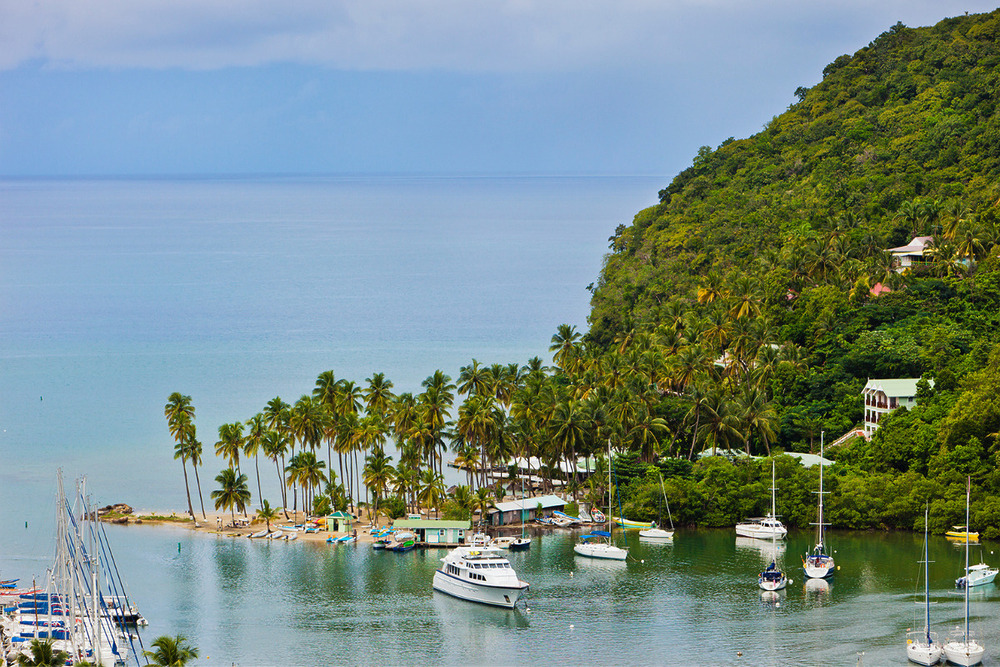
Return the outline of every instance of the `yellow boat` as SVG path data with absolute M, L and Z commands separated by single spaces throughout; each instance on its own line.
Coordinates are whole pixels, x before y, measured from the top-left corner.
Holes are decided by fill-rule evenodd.
M 625 528 L 653 528 L 653 522 L 643 522 L 630 520 L 619 517 L 612 517 L 613 521 Z
M 979 532 L 968 532 L 966 526 L 953 526 L 952 530 L 946 531 L 945 536 L 949 538 L 964 540 L 975 541 L 979 540 Z

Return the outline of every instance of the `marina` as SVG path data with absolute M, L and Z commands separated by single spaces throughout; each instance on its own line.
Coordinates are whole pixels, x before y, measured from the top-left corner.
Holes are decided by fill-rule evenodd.
M 332 662 L 354 662 L 357 632 L 379 645 L 384 662 L 479 663 L 501 653 L 507 662 L 532 662 L 542 649 L 552 664 L 579 664 L 580 650 L 575 641 L 551 642 L 555 634 L 586 638 L 601 634 L 618 643 L 620 660 L 645 664 L 669 655 L 714 664 L 856 664 L 861 652 L 867 665 L 904 665 L 908 661 L 899 637 L 914 626 L 914 615 L 923 616 L 924 583 L 912 567 L 899 567 L 923 558 L 922 534 L 834 532 L 838 560 L 846 565 L 831 579 L 805 581 L 798 572 L 785 590 L 767 594 L 746 582 L 763 568 L 760 551 L 737 546 L 732 529 L 679 530 L 669 544 L 644 543 L 631 529 L 618 536 L 629 552 L 628 561 L 602 561 L 574 556 L 573 548 L 583 530 L 534 528 L 530 550 L 505 553 L 515 573 L 531 587 L 512 611 L 471 603 L 433 590 L 432 579 L 451 549 L 425 548 L 398 555 L 382 553 L 361 542 L 332 548 L 323 541 L 274 542 L 201 533 L 167 526 L 107 526 L 119 563 L 150 626 L 141 631 L 146 638 L 168 633 L 183 633 L 209 657 L 246 665 L 261 664 L 280 653 L 287 664 L 311 664 L 321 655 Z M 954 574 L 964 563 L 964 550 L 938 536 L 929 537 L 929 594 L 934 629 L 945 635 L 964 622 L 964 593 L 954 587 Z M 1000 590 L 993 584 L 971 590 L 973 623 L 985 646 L 1000 646 Z M 812 546 L 814 530 L 791 531 L 787 539 L 788 554 L 798 554 Z M 10 578 L 31 574 L 7 565 L 2 576 Z M 990 648 L 985 664 L 997 659 Z

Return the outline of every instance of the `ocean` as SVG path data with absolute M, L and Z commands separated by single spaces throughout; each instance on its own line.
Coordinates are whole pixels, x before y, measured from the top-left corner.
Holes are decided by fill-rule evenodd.
M 53 558 L 56 470 L 62 468 L 68 489 L 83 474 L 93 503 L 125 502 L 139 509 L 183 510 L 184 481 L 162 411 L 173 390 L 193 396 L 200 438 L 210 454 L 219 424 L 249 418 L 277 394 L 290 402 L 312 390 L 317 374 L 327 370 L 362 384 L 373 372 L 385 372 L 399 391 L 418 391 L 422 380 L 439 368 L 453 376 L 474 358 L 485 364 L 549 359 L 549 339 L 561 322 L 585 329 L 590 293 L 613 229 L 653 202 L 663 182 L 654 178 L 368 178 L 0 181 L 0 578 L 42 579 Z M 794 582 L 778 596 L 761 596 L 755 577 L 769 558 L 759 544 L 736 541 L 731 530 L 679 530 L 670 544 L 643 544 L 630 532 L 628 562 L 594 562 L 572 553 L 579 531 L 537 532 L 529 552 L 510 554 L 514 569 L 532 585 L 524 604 L 512 611 L 482 607 L 433 592 L 430 580 L 443 552 L 378 553 L 368 547 L 242 540 L 162 526 L 107 526 L 118 569 L 150 626 L 140 633 L 146 647 L 160 634 L 184 634 L 200 652 L 199 665 L 438 664 L 546 664 L 905 665 L 905 631 L 920 624 L 920 535 L 831 532 L 827 539 L 841 568 L 831 582 L 803 582 L 798 557 L 811 547 L 812 531 L 792 531 L 780 557 Z M 954 587 L 965 553 L 940 538 L 932 539 L 932 624 L 943 637 L 963 618 L 962 598 Z M 973 622 L 993 664 L 1000 641 L 995 586 L 974 593 Z M 206 496 L 222 463 L 209 455 L 202 478 Z M 272 470 L 263 466 L 265 497 L 277 498 Z M 995 565 L 992 545 L 978 555 Z
M 420 391 L 420 382 L 439 368 L 453 377 L 474 358 L 485 364 L 524 362 L 536 355 L 551 362 L 548 344 L 559 323 L 569 323 L 585 331 L 589 304 L 588 284 L 597 280 L 608 237 L 639 210 L 654 203 L 661 180 L 650 177 L 334 177 L 329 178 L 29 180 L 0 181 L 0 529 L 39 518 L 33 507 L 54 493 L 57 466 L 68 480 L 85 474 L 97 504 L 125 502 L 139 509 L 182 509 L 186 505 L 182 473 L 162 411 L 169 395 L 176 390 L 193 398 L 199 437 L 207 452 L 203 488 L 226 465 L 211 456 L 220 423 L 248 420 L 276 395 L 291 403 L 312 391 L 317 375 L 327 370 L 362 385 L 374 372 L 384 372 L 398 391 Z M 265 476 L 265 496 L 277 498 L 277 484 Z

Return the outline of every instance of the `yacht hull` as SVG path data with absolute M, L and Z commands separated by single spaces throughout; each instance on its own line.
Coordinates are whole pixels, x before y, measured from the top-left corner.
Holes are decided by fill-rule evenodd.
M 625 561 L 627 556 L 627 551 L 618 547 L 611 545 L 599 543 L 579 543 L 574 546 L 574 552 L 580 555 L 590 558 Z
M 943 653 L 949 662 L 967 667 L 981 663 L 986 649 L 974 639 L 969 641 L 956 641 L 946 643 L 943 649 Z
M 505 587 L 484 585 L 465 580 L 448 574 L 440 570 L 436 570 L 432 583 L 433 589 L 457 598 L 488 605 L 509 608 L 513 608 L 524 592 L 529 587 L 523 581 L 519 587 Z

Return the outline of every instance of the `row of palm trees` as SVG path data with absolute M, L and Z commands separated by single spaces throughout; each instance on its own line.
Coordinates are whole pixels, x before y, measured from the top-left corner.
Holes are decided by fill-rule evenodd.
M 572 488 L 580 488 L 578 460 L 590 461 L 605 451 L 609 440 L 617 452 L 636 451 L 647 463 L 663 455 L 693 457 L 699 445 L 717 447 L 741 446 L 769 453 L 778 425 L 771 380 L 779 366 L 802 366 L 802 351 L 792 345 L 777 346 L 753 285 L 738 281 L 730 285 L 705 284 L 697 303 L 669 302 L 654 329 L 621 335 L 607 351 L 588 346 L 573 326 L 561 325 L 552 338 L 553 368 L 536 357 L 523 366 L 473 362 L 461 368 L 456 382 L 439 370 L 423 381 L 421 393 L 392 393 L 393 384 L 381 373 L 372 374 L 362 386 L 327 371 L 318 376 L 313 391 L 290 405 L 277 396 L 249 420 L 220 425 L 214 452 L 229 465 L 216 479 L 221 488 L 212 494 L 218 507 L 245 512 L 250 501 L 241 467 L 253 459 L 258 503 L 262 505 L 259 458 L 271 459 L 278 479 L 282 505 L 297 510 L 300 492 L 304 509 L 313 509 L 319 500 L 355 509 L 362 500 L 377 510 L 387 497 L 401 498 L 408 507 L 437 507 L 445 496 L 443 466 L 448 451 L 466 472 L 470 494 L 492 485 L 515 457 L 530 476 L 540 472 L 546 492 L 560 478 Z M 200 491 L 201 446 L 196 437 L 191 397 L 172 393 L 164 410 L 175 442 L 175 458 L 181 459 L 192 516 L 187 466 L 190 462 Z M 689 406 L 682 418 L 664 410 L 666 398 Z

